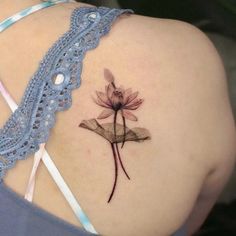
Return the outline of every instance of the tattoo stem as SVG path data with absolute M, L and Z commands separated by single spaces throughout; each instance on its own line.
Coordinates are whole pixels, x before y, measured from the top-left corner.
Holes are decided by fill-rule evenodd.
M 124 130 L 123 141 L 121 147 L 122 149 L 126 140 L 126 121 L 124 116 L 123 115 L 122 113 L 123 126 Z
M 114 125 L 114 131 L 115 143 L 117 141 L 116 132 L 116 125 L 117 115 L 117 111 L 115 111 L 114 118 L 114 123 L 113 121 Z
M 118 159 L 122 168 L 122 169 L 124 172 L 127 178 L 130 180 L 130 178 L 125 168 L 121 159 L 120 153 L 119 152 L 119 148 L 117 143 L 115 143 L 116 151 L 118 155 Z
M 112 198 L 116 187 L 118 174 L 118 171 L 117 158 L 115 151 L 114 145 L 115 144 L 111 143 L 111 146 L 113 154 L 114 159 L 115 171 L 115 175 L 113 187 L 110 195 L 108 200 L 108 204 L 110 202 Z

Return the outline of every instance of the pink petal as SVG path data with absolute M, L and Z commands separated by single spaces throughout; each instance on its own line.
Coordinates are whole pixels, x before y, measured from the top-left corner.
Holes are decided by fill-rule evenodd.
M 124 109 L 133 110 L 135 110 L 143 103 L 144 99 L 136 99 L 128 105 L 124 106 Z
M 120 91 L 121 91 L 124 96 L 125 89 L 123 88 L 125 87 L 121 85 L 118 89 Z
M 125 105 L 128 101 L 128 99 L 132 92 L 132 90 L 133 89 L 129 88 L 125 90 L 124 93 L 124 103 Z
M 132 92 L 132 90 L 133 89 L 129 88 L 124 91 L 124 95 L 128 97 Z
M 100 98 L 100 101 L 109 106 L 110 104 L 109 99 L 108 99 L 106 94 L 102 92 L 98 91 L 96 91 L 96 93 L 99 100 Z
M 113 83 L 114 81 L 114 77 L 110 70 L 106 68 L 104 70 L 104 76 L 106 80 L 110 83 Z
M 92 97 L 93 101 L 98 105 L 105 108 L 110 108 L 110 106 L 106 104 L 99 100 Z
M 106 109 L 104 110 L 103 110 L 97 118 L 100 119 L 104 119 L 110 116 L 114 113 L 114 111 L 110 109 Z
M 114 88 L 112 84 L 109 84 L 107 87 L 106 94 L 107 92 L 107 96 L 110 100 L 111 98 L 111 97 L 115 88 Z
M 128 104 L 129 103 L 131 102 L 138 96 L 139 92 L 138 92 L 139 91 L 135 92 L 128 96 L 127 101 L 127 106 Z
M 118 104 L 120 100 L 116 95 L 112 94 L 111 99 L 111 103 L 114 105 Z
M 137 121 L 138 119 L 134 114 L 126 110 L 123 110 L 123 116 L 128 119 L 133 121 Z

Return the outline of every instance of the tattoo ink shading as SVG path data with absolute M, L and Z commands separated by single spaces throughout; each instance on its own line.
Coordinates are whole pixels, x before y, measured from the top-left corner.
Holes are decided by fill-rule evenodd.
M 104 77 L 109 84 L 105 86 L 105 93 L 100 91 L 96 91 L 97 99 L 93 98 L 94 102 L 101 107 L 105 108 L 99 115 L 97 119 L 105 119 L 113 115 L 113 122 L 100 124 L 96 119 L 83 120 L 78 126 L 92 131 L 98 134 L 108 141 L 110 144 L 112 151 L 115 169 L 115 175 L 112 190 L 108 199 L 108 203 L 110 202 L 114 194 L 116 188 L 118 175 L 119 163 L 126 177 L 130 180 L 130 177 L 123 164 L 118 144 L 120 143 L 122 149 L 126 141 L 130 141 L 141 142 L 145 140 L 151 139 L 148 129 L 136 127 L 131 129 L 127 127 L 126 123 L 126 119 L 132 121 L 138 121 L 138 119 L 131 111 L 138 109 L 144 100 L 139 98 L 138 97 L 138 91 L 132 92 L 132 88 L 124 89 L 123 86 L 117 87 L 115 83 L 115 79 L 113 75 L 109 69 L 104 69 Z M 120 115 L 122 119 L 122 124 L 117 123 L 117 116 Z

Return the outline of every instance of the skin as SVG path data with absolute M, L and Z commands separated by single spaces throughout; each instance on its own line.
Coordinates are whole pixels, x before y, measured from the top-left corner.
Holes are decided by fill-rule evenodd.
M 128 17 L 122 17 L 114 23 L 109 35 L 101 40 L 98 48 L 87 53 L 84 62 L 81 88 L 73 92 L 73 105 L 69 111 L 58 113 L 56 126 L 52 130 L 50 139 L 46 146 L 48 151 L 99 233 L 110 236 L 126 235 L 169 236 L 187 221 L 188 236 L 192 234 L 203 222 L 229 178 L 235 163 L 235 147 L 236 137 L 235 126 L 229 101 L 225 72 L 220 58 L 212 44 L 202 32 L 187 23 L 171 20 L 132 15 Z M 131 177 L 131 181 L 125 181 L 125 176 L 121 175 L 117 185 L 116 193 L 111 203 L 107 204 L 106 200 L 111 188 L 111 180 L 114 174 L 114 167 L 109 145 L 98 136 L 78 127 L 79 123 L 84 119 L 95 117 L 101 112 L 101 108 L 95 106 L 91 98 L 94 91 L 104 87 L 103 71 L 104 67 L 109 68 L 121 84 L 139 91 L 145 102 L 135 113 L 140 119 L 137 123 L 129 123 L 130 127 L 138 126 L 148 128 L 153 138 L 144 144 L 126 143 L 124 150 L 124 163 Z M 69 17 L 73 9 L 85 4 L 70 3 L 56 6 L 36 13 L 26 18 L 0 35 L 0 77 L 15 99 L 19 103 L 29 79 L 37 68 L 39 62 L 47 50 L 69 27 Z M 53 214 L 77 226 L 80 225 L 42 163 L 37 175 L 34 203 Z M 16 166 L 8 172 L 4 180 L 7 185 L 23 196 L 32 166 L 33 157 L 26 160 L 17 162 Z M 39 3 L 35 0 L 0 0 L 0 21 L 25 7 Z M 9 116 L 10 112 L 4 101 L 0 98 L 0 125 L 2 126 Z

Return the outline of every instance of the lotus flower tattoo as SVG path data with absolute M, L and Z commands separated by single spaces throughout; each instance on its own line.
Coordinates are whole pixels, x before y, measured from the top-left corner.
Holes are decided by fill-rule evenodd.
M 138 119 L 133 113 L 128 110 L 135 110 L 142 104 L 143 100 L 144 99 L 139 99 L 137 98 L 138 94 L 138 92 L 136 92 L 132 93 L 132 89 L 130 88 L 125 90 L 122 86 L 118 88 L 116 86 L 114 81 L 115 81 L 113 74 L 107 69 L 104 70 L 104 75 L 105 79 L 109 82 L 109 84 L 105 86 L 105 94 L 104 92 L 96 91 L 97 96 L 97 100 L 94 99 L 95 103 L 102 107 L 106 108 L 100 114 L 97 118 L 100 119 L 104 119 L 114 114 L 114 133 L 116 137 L 116 134 L 115 125 L 116 121 L 118 112 L 120 112 L 122 117 L 124 130 L 124 139 L 122 144 L 122 148 L 123 147 L 125 140 L 125 136 L 126 132 L 125 130 L 126 126 L 125 122 L 125 118 L 133 121 L 137 121 Z
M 104 71 L 104 77 L 108 83 L 105 87 L 105 92 L 97 91 L 96 92 L 97 97 L 92 100 L 99 106 L 104 108 L 100 114 L 98 115 L 97 119 L 105 119 L 113 115 L 113 122 L 109 123 L 99 124 L 96 119 L 84 120 L 80 123 L 79 127 L 85 128 L 94 132 L 98 134 L 104 138 L 110 143 L 112 151 L 114 161 L 115 169 L 115 176 L 112 190 L 108 200 L 108 204 L 110 202 L 114 194 L 117 182 L 118 174 L 118 163 L 119 163 L 126 177 L 130 180 L 130 177 L 127 172 L 122 161 L 119 148 L 118 143 L 121 143 L 121 147 L 122 149 L 126 141 L 134 141 L 139 142 L 150 139 L 150 135 L 147 129 L 141 128 L 136 127 L 136 128 L 131 129 L 126 126 L 126 119 L 132 121 L 138 121 L 138 118 L 131 112 L 139 108 L 142 103 L 143 103 L 144 99 L 138 98 L 138 91 L 132 92 L 132 88 L 124 89 L 123 86 L 117 87 L 115 83 L 115 79 L 113 75 L 110 70 L 105 68 Z M 123 124 L 117 123 L 117 116 L 120 115 L 122 119 Z

